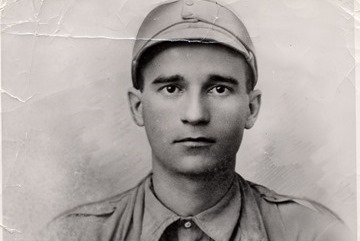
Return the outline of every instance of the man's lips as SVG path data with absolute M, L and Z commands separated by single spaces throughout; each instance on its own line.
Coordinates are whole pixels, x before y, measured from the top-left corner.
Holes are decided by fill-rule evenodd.
M 182 143 L 186 145 L 195 146 L 203 146 L 210 145 L 214 143 L 215 143 L 215 139 L 206 137 L 185 137 L 187 138 L 183 138 L 175 140 L 174 143 Z

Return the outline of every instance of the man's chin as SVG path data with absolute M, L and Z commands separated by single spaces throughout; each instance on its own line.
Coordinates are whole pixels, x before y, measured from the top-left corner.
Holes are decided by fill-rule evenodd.
M 179 155 L 169 155 L 163 159 L 154 157 L 152 161 L 153 161 L 153 165 L 154 171 L 165 172 L 169 175 L 180 176 L 191 178 L 206 178 L 229 173 L 234 172 L 235 166 L 235 158 L 228 157 L 216 158 L 208 153 L 204 155 L 182 155 L 180 158 Z
M 189 160 L 187 160 L 181 163 L 182 165 L 177 167 L 175 171 L 177 175 L 186 176 L 184 177 L 193 178 L 210 179 L 214 177 L 214 175 L 230 171 L 231 167 L 226 165 L 223 165 L 223 163 L 219 163 L 213 160 L 205 160 L 207 161 L 201 160 L 202 161 L 196 160 L 191 160 L 189 163 Z

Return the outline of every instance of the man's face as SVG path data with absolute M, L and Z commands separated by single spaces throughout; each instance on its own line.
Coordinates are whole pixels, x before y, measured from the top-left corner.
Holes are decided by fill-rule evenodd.
M 236 154 L 240 146 L 245 128 L 251 128 L 255 121 L 260 105 L 260 91 L 254 91 L 248 92 L 246 88 L 246 72 L 247 64 L 239 54 L 232 52 L 223 46 L 212 44 L 190 44 L 186 45 L 176 45 L 160 52 L 146 65 L 143 71 L 144 86 L 141 92 L 133 89 L 129 91 L 129 97 L 134 119 L 140 126 L 144 125 L 152 150 L 153 168 L 160 168 L 175 174 L 190 175 L 196 175 L 207 174 L 222 170 L 234 170 Z

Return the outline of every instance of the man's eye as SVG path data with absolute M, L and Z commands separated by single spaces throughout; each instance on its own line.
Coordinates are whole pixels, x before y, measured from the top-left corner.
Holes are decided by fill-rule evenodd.
M 165 86 L 160 89 L 160 91 L 165 92 L 167 94 L 175 94 L 181 92 L 181 91 L 180 87 L 173 85 L 167 85 L 169 86 Z
M 230 93 L 230 89 L 228 87 L 224 86 L 223 86 L 219 85 L 221 86 L 216 86 L 210 89 L 209 92 L 209 93 L 217 95 L 226 95 Z

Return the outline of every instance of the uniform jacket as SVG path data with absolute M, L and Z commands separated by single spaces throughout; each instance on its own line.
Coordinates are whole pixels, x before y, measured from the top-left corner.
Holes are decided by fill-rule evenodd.
M 237 175 L 241 194 L 241 208 L 238 222 L 235 228 L 232 240 L 251 241 L 337 241 L 350 240 L 351 235 L 341 220 L 333 213 L 323 206 L 314 202 L 302 199 L 298 199 L 278 194 L 265 187 L 247 181 Z M 144 199 L 146 187 L 149 183 L 151 176 L 148 176 L 134 188 L 126 192 L 111 198 L 98 202 L 77 207 L 54 219 L 42 233 L 39 240 L 44 241 L 134 241 L 157 241 L 158 237 L 151 235 L 147 237 L 141 237 L 144 212 Z

